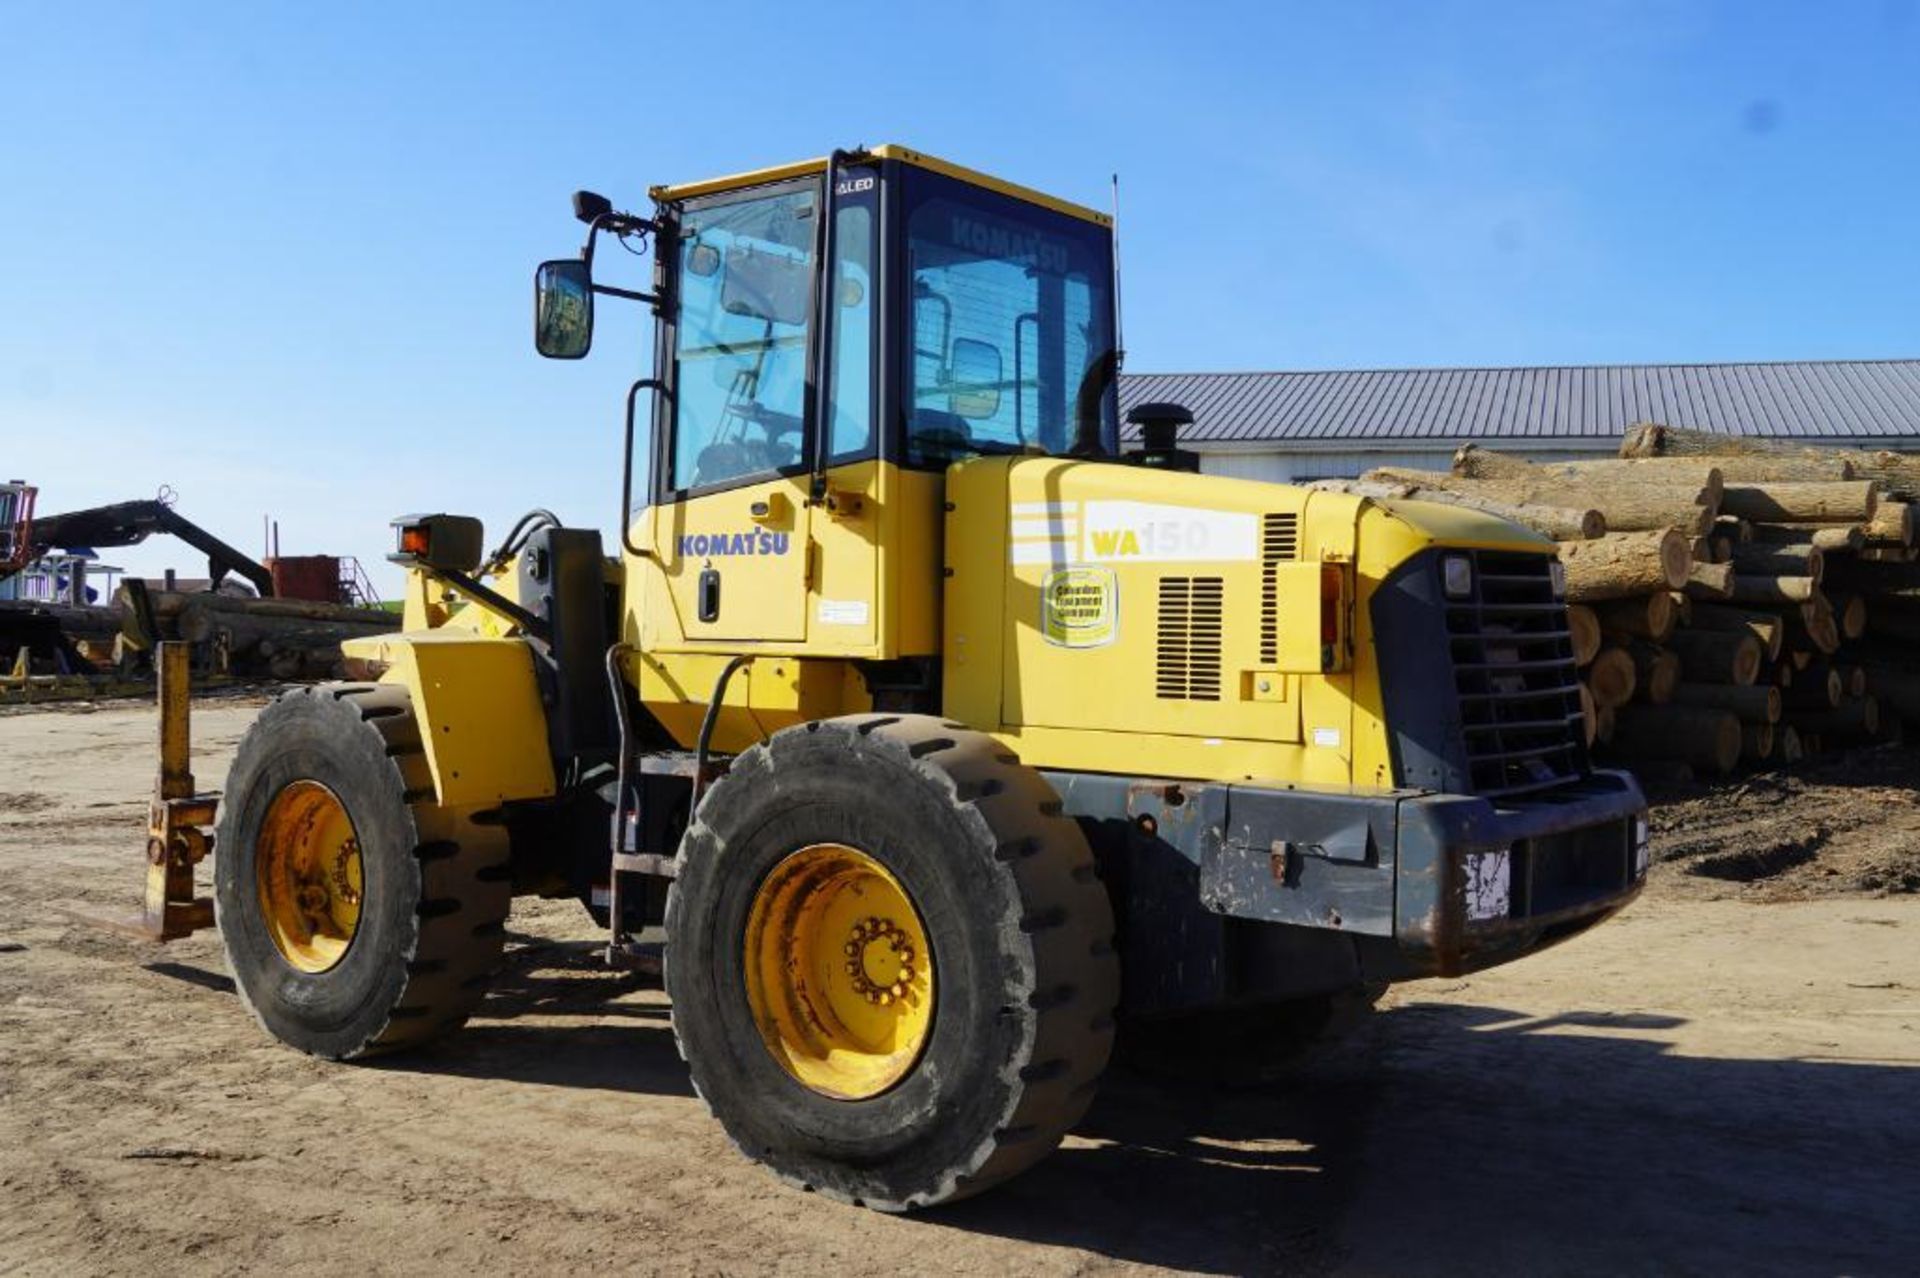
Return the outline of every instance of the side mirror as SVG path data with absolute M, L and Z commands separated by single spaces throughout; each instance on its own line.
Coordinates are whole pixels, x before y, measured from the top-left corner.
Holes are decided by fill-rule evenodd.
M 537 268 L 535 282 L 535 343 L 538 353 L 546 358 L 577 359 L 584 357 L 591 348 L 594 315 L 590 267 L 581 258 L 545 261 Z
M 948 375 L 949 411 L 959 417 L 976 420 L 993 417 L 999 408 L 1003 370 L 1002 356 L 998 347 L 978 339 L 956 338 L 950 351 Z

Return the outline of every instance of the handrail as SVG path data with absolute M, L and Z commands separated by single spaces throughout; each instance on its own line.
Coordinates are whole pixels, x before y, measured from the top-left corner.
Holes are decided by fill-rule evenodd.
M 622 547 L 629 554 L 642 558 L 654 558 L 656 552 L 636 545 L 631 538 L 632 509 L 631 494 L 635 407 L 638 396 L 642 390 L 650 389 L 669 398 L 671 404 L 672 394 L 664 381 L 658 378 L 650 377 L 635 380 L 626 397 L 621 506 L 619 527 Z

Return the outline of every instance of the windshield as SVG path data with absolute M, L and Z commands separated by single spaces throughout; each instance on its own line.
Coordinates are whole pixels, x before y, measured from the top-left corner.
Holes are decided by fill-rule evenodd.
M 1105 227 L 921 170 L 910 170 L 907 178 L 908 328 L 908 462 L 935 465 L 976 453 L 1031 450 L 1060 455 L 1074 447 L 1082 410 L 1098 423 L 1091 435 L 1110 451 L 1115 437 L 1110 239 Z

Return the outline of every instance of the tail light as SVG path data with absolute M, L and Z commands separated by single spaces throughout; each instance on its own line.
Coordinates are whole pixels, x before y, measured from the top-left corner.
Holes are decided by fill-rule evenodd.
M 1348 586 L 1351 570 L 1350 565 L 1334 562 L 1323 562 L 1320 566 L 1320 635 L 1322 672 L 1335 672 L 1347 669 L 1347 621 L 1350 592 Z

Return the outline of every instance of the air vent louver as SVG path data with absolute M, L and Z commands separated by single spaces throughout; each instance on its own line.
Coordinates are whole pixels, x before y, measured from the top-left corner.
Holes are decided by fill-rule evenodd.
M 1278 662 L 1278 603 L 1277 564 L 1298 558 L 1298 517 L 1290 512 L 1264 515 L 1262 526 L 1262 573 L 1260 627 L 1260 652 L 1262 664 L 1271 666 Z
M 1216 577 L 1162 577 L 1159 582 L 1156 683 L 1156 695 L 1163 699 L 1216 701 L 1220 699 L 1223 610 L 1223 579 Z

